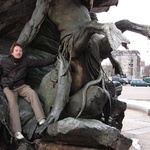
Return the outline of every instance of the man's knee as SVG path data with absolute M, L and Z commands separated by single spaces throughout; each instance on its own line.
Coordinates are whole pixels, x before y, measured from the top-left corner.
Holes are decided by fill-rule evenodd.
M 36 92 L 28 85 L 26 85 L 24 90 L 25 90 L 28 95 L 36 95 Z
M 30 100 L 32 100 L 33 101 L 38 99 L 38 96 L 36 92 L 31 88 L 29 92 Z
M 37 97 L 37 94 L 34 89 L 33 89 L 29 86 L 27 85 L 24 90 L 25 94 L 23 97 L 28 101 L 31 102 L 37 99 L 38 95 Z

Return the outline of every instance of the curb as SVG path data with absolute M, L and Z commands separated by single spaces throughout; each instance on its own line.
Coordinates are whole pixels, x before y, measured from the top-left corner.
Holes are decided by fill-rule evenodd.
M 119 99 L 122 101 L 127 103 L 127 107 L 128 109 L 132 109 L 141 111 L 145 113 L 149 116 L 150 116 L 150 101 L 139 100 L 135 100 L 123 99 Z

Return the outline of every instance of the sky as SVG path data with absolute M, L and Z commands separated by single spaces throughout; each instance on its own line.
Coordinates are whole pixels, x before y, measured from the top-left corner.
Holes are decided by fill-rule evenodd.
M 105 12 L 97 14 L 98 18 L 100 23 L 112 22 L 115 23 L 115 22 L 123 19 L 127 19 L 131 21 L 139 24 L 150 25 L 150 21 L 149 17 L 150 13 L 150 0 L 119 0 L 119 2 L 117 6 L 111 6 L 108 12 Z M 145 37 L 139 34 L 133 32 L 127 31 L 123 34 L 129 39 L 130 43 L 128 46 L 129 48 L 129 50 L 137 50 L 140 52 L 141 60 L 144 60 L 147 66 L 148 65 L 150 64 L 150 40 L 147 39 L 147 37 Z M 123 47 L 119 47 L 118 49 L 124 49 Z

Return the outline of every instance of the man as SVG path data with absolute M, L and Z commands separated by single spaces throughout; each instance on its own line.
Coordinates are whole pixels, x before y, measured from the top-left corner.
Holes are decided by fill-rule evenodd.
M 3 57 L 0 61 L 0 68 L 2 72 L 1 84 L 3 88 L 3 92 L 4 92 L 7 98 L 9 107 L 10 121 L 12 128 L 13 131 L 16 139 L 23 139 L 24 137 L 21 133 L 21 125 L 19 113 L 18 99 L 18 95 L 22 97 L 30 103 L 33 110 L 35 114 L 36 120 L 38 121 L 39 125 L 42 125 L 45 121 L 45 116 L 39 99 L 36 93 L 30 86 L 25 84 L 25 78 L 27 73 L 27 69 L 29 68 L 42 67 L 52 64 L 55 62 L 56 58 L 54 57 L 50 59 L 50 58 L 40 60 L 30 59 L 29 57 L 23 56 L 23 50 L 21 46 L 17 43 L 13 43 L 13 44 L 10 49 L 10 54 L 12 54 L 5 57 Z

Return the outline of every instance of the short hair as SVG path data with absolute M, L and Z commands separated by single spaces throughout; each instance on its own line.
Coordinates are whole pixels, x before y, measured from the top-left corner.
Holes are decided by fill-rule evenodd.
M 21 45 L 16 42 L 14 42 L 11 47 L 10 49 L 10 53 L 14 53 L 13 52 L 15 46 L 19 46 L 19 47 L 23 48 Z

